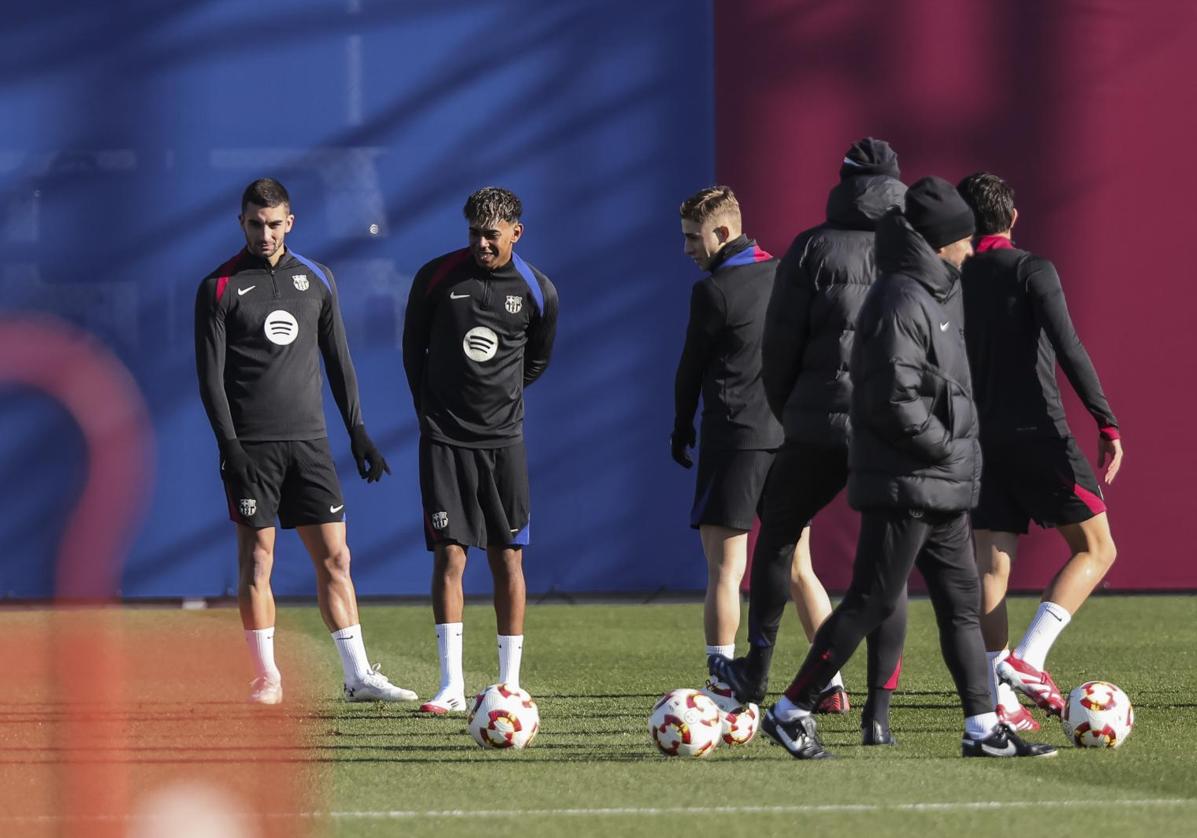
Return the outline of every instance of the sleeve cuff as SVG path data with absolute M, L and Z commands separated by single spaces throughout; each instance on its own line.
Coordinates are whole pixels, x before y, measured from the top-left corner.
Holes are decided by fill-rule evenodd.
M 1105 439 L 1111 441 L 1120 440 L 1120 433 L 1118 428 L 1114 426 L 1106 426 L 1099 429 L 1100 436 Z

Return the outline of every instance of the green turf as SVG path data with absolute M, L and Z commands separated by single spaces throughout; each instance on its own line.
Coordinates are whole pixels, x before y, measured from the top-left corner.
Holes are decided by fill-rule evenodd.
M 1000 835 L 1189 834 L 1197 811 L 1197 738 L 1191 718 L 1197 694 L 1197 597 L 1097 597 L 1080 612 L 1054 649 L 1048 664 L 1063 690 L 1094 677 L 1122 685 L 1136 706 L 1136 730 L 1118 751 L 1077 751 L 1068 746 L 1057 723 L 1047 723 L 1039 737 L 1062 746 L 1059 757 L 1049 760 L 964 760 L 959 757 L 960 710 L 939 652 L 931 609 L 925 599 L 912 602 L 901 690 L 895 697 L 892 717 L 899 748 L 860 748 L 858 712 L 821 721 L 825 739 L 840 760 L 800 764 L 764 738 L 697 762 L 659 757 L 647 738 L 647 717 L 656 696 L 672 688 L 701 685 L 704 675 L 700 604 L 533 605 L 528 613 L 523 684 L 539 702 L 543 725 L 533 748 L 517 753 L 483 751 L 466 734 L 464 716 L 425 719 L 403 705 L 348 705 L 335 698 L 340 666 L 314 607 L 280 608 L 278 641 L 281 666 L 301 656 L 316 662 L 316 698 L 283 706 L 303 722 L 305 740 L 294 749 L 314 783 L 303 824 L 318 835 L 403 836 L 768 835 L 810 830 L 819 835 Z M 371 605 L 361 611 L 368 649 L 395 681 L 430 696 L 438 683 L 434 641 L 428 607 Z M 466 688 L 475 690 L 497 679 L 491 608 L 470 605 L 465 616 Z M 230 642 L 213 653 L 243 654 L 235 609 L 133 611 L 133 622 L 180 630 L 217 627 Z M 783 688 L 807 648 L 792 612 L 787 615 L 775 664 L 775 689 Z M 863 648 L 844 673 L 854 701 L 864 684 Z M 1011 602 L 1011 625 L 1023 627 L 1037 603 L 1021 598 Z M 29 612 L 0 612 L 0 632 L 36 617 Z M 225 712 L 244 715 L 236 695 Z M 172 678 L 170 661 L 162 662 L 161 677 Z M 183 742 L 177 760 L 189 759 Z

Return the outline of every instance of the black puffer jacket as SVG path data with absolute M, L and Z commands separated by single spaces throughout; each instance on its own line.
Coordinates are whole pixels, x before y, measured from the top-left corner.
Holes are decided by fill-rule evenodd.
M 939 258 L 899 211 L 891 211 L 878 223 L 877 255 L 881 276 L 871 288 L 859 315 L 851 362 L 852 392 L 849 501 L 855 509 L 900 508 L 959 512 L 973 508 L 978 501 L 981 463 L 977 421 L 963 331 L 963 309 L 959 287 L 959 271 Z
M 851 395 L 849 367 L 855 321 L 870 286 L 877 276 L 874 233 L 877 221 L 894 205 L 901 206 L 906 187 L 898 180 L 882 174 L 845 178 L 831 190 L 827 205 L 827 222 L 797 235 L 781 262 L 767 314 L 763 342 L 763 380 L 771 409 L 783 422 L 786 440 L 829 445 L 848 444 Z

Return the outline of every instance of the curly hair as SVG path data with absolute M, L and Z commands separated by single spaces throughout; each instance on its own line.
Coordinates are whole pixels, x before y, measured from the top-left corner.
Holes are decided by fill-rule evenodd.
M 486 223 L 498 220 L 514 224 L 520 221 L 522 213 L 522 205 L 520 200 L 512 191 L 498 187 L 484 187 L 471 194 L 467 199 L 463 208 L 463 214 L 470 223 Z

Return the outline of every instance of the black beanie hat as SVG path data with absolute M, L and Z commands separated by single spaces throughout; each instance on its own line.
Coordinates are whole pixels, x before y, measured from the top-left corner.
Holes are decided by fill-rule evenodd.
M 973 212 L 951 183 L 934 176 L 921 178 L 906 191 L 904 214 L 911 226 L 924 237 L 934 251 L 947 245 L 972 236 L 975 231 L 975 220 Z
M 897 154 L 886 141 L 869 137 L 865 137 L 853 144 L 846 152 L 839 173 L 841 179 L 862 175 L 883 175 L 898 179 L 900 175 Z

